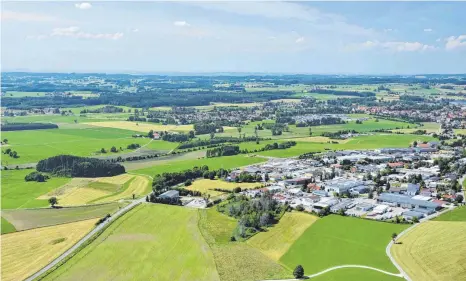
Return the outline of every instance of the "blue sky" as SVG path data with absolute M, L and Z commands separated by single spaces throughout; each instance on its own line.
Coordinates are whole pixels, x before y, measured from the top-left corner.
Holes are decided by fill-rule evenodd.
M 185 2 L 65 2 L 3 2 L 1 22 L 2 71 L 25 70 L 31 71 L 84 72 L 246 72 L 376 74 L 452 73 L 466 73 L 466 2 L 255 2 L 249 1 Z

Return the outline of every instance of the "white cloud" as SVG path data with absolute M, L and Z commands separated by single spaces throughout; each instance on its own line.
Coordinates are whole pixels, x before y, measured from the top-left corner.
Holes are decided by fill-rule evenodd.
M 139 30 L 138 28 L 133 28 L 135 29 L 130 30 L 135 33 L 140 31 Z
M 175 26 L 184 27 L 188 27 L 191 25 L 185 21 L 176 21 L 173 23 Z
M 304 37 L 300 37 L 296 39 L 295 42 L 296 43 L 298 44 L 304 42 L 305 38 Z
M 435 40 L 437 41 L 435 42 L 440 42 L 441 40 L 441 38 L 439 38 Z
M 378 49 L 396 52 L 418 52 L 432 50 L 436 49 L 436 47 L 418 42 L 405 42 L 397 41 L 381 42 L 376 40 L 374 41 L 367 41 L 363 43 L 359 44 L 354 44 L 346 47 L 347 50 Z
M 51 34 L 49 35 L 52 37 L 70 37 L 74 38 L 95 39 L 107 39 L 116 40 L 121 39 L 124 35 L 124 34 L 120 32 L 114 33 L 89 33 L 81 31 L 79 27 L 73 26 L 65 28 L 54 28 Z
M 86 10 L 92 8 L 92 5 L 91 4 L 87 2 L 82 2 L 84 3 L 79 3 L 75 4 L 75 7 L 79 9 Z
M 452 50 L 460 48 L 465 48 L 466 46 L 466 35 L 460 35 L 456 37 L 455 36 L 451 36 L 445 39 L 446 42 L 445 47 L 446 50 Z
M 46 15 L 41 14 L 16 12 L 7 10 L 3 10 L 1 13 L 1 20 L 4 21 L 14 21 L 35 22 L 40 22 L 57 21 L 58 19 L 54 17 Z
M 425 27 L 424 32 L 431 32 L 434 30 L 430 28 L 426 28 Z
M 386 28 L 388 29 L 385 29 L 382 31 L 387 32 L 391 32 L 394 30 L 390 28 Z

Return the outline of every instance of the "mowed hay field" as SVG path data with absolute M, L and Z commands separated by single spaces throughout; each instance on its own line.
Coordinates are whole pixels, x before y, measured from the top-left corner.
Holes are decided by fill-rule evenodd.
M 291 272 L 280 264 L 268 257 L 258 249 L 244 242 L 231 242 L 230 238 L 237 224 L 236 220 L 220 213 L 213 208 L 199 210 L 200 218 L 199 227 L 204 237 L 212 250 L 215 260 L 220 280 L 225 281 L 248 281 L 268 279 L 283 279 L 292 277 Z
M 312 224 L 318 219 L 317 217 L 306 213 L 298 212 L 286 212 L 279 222 L 279 223 L 270 228 L 265 232 L 260 232 L 248 240 L 247 243 L 252 246 L 259 249 L 270 258 L 277 261 L 284 255 L 293 244 L 304 232 Z
M 174 206 L 154 204 L 145 204 L 137 207 L 110 225 L 98 238 L 45 278 L 45 280 L 168 280 L 219 280 L 212 254 L 198 228 L 198 221 L 199 215 L 197 210 Z
M 20 209 L 2 210 L 2 217 L 7 219 L 18 231 L 67 223 L 68 223 L 96 218 L 102 218 L 108 214 L 112 214 L 122 207 L 126 205 L 125 203 L 112 202 L 114 203 L 100 204 L 85 206 L 65 208 L 48 208 L 26 209 Z
M 301 264 L 306 270 L 309 275 L 326 269 L 335 266 L 347 264 L 353 264 L 369 266 L 395 273 L 398 271 L 386 255 L 385 251 L 386 247 L 390 241 L 392 233 L 399 233 L 409 226 L 367 220 L 356 218 L 331 215 L 318 220 L 307 229 L 282 257 L 280 261 L 289 267 L 294 268 L 297 264 Z
M 433 219 L 435 221 L 457 221 L 466 222 L 466 206 L 460 206 L 451 211 L 446 212 L 439 216 Z
M 342 268 L 333 271 L 327 272 L 321 275 L 314 277 L 309 280 L 316 281 L 351 281 L 355 280 L 360 281 L 402 281 L 406 279 L 398 277 L 389 275 L 379 272 L 372 270 L 360 268 Z M 308 274 L 305 268 L 305 274 Z
M 221 180 L 200 179 L 195 181 L 189 186 L 185 187 L 186 189 L 199 191 L 202 193 L 209 194 L 212 196 L 217 196 L 223 194 L 223 192 L 212 190 L 216 188 L 231 190 L 237 187 L 241 187 L 243 189 L 250 189 L 261 186 L 261 183 L 242 183 L 228 182 Z
M 194 129 L 192 125 L 167 125 L 157 124 L 142 122 L 118 121 L 110 121 L 106 122 L 89 122 L 85 124 L 89 125 L 108 128 L 114 128 L 135 131 L 140 132 L 147 133 L 151 130 L 158 132 L 159 131 L 172 131 L 187 132 Z
M 1 254 L 2 262 L 1 267 L 2 281 L 12 281 L 23 280 L 43 267 L 73 245 L 94 227 L 96 219 L 83 221 L 55 226 L 41 228 L 8 234 L 1 236 L 1 245 L 2 249 Z
M 427 221 L 418 225 L 397 240 L 400 244 L 393 245 L 391 249 L 392 255 L 413 281 L 453 281 L 466 280 L 466 222 L 452 221 Z
M 60 206 L 71 206 L 82 205 L 92 203 L 102 203 L 116 201 L 123 199 L 131 199 L 134 193 L 137 197 L 144 195 L 150 191 L 150 182 L 146 177 L 142 176 L 127 174 L 124 174 L 112 177 L 88 178 L 74 178 L 68 183 L 38 198 L 46 200 L 51 197 L 57 197 Z

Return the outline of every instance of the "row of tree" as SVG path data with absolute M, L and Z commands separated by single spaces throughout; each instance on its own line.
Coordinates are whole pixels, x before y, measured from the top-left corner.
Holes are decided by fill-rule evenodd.
M 114 176 L 125 173 L 125 169 L 122 165 L 109 161 L 93 158 L 81 157 L 69 155 L 59 155 L 39 161 L 36 167 L 37 171 L 51 173 L 56 175 L 74 177 L 105 177 Z

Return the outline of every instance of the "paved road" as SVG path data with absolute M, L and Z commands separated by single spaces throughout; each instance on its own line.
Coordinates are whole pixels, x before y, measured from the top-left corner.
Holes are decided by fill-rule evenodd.
M 97 226 L 73 246 L 66 251 L 50 263 L 40 270 L 26 279 L 26 281 L 30 281 L 34 280 L 62 261 L 92 237 L 92 236 L 126 212 L 130 210 L 145 201 L 145 197 L 141 198 L 133 201 L 128 205 L 114 213 L 111 217 L 104 222 Z

